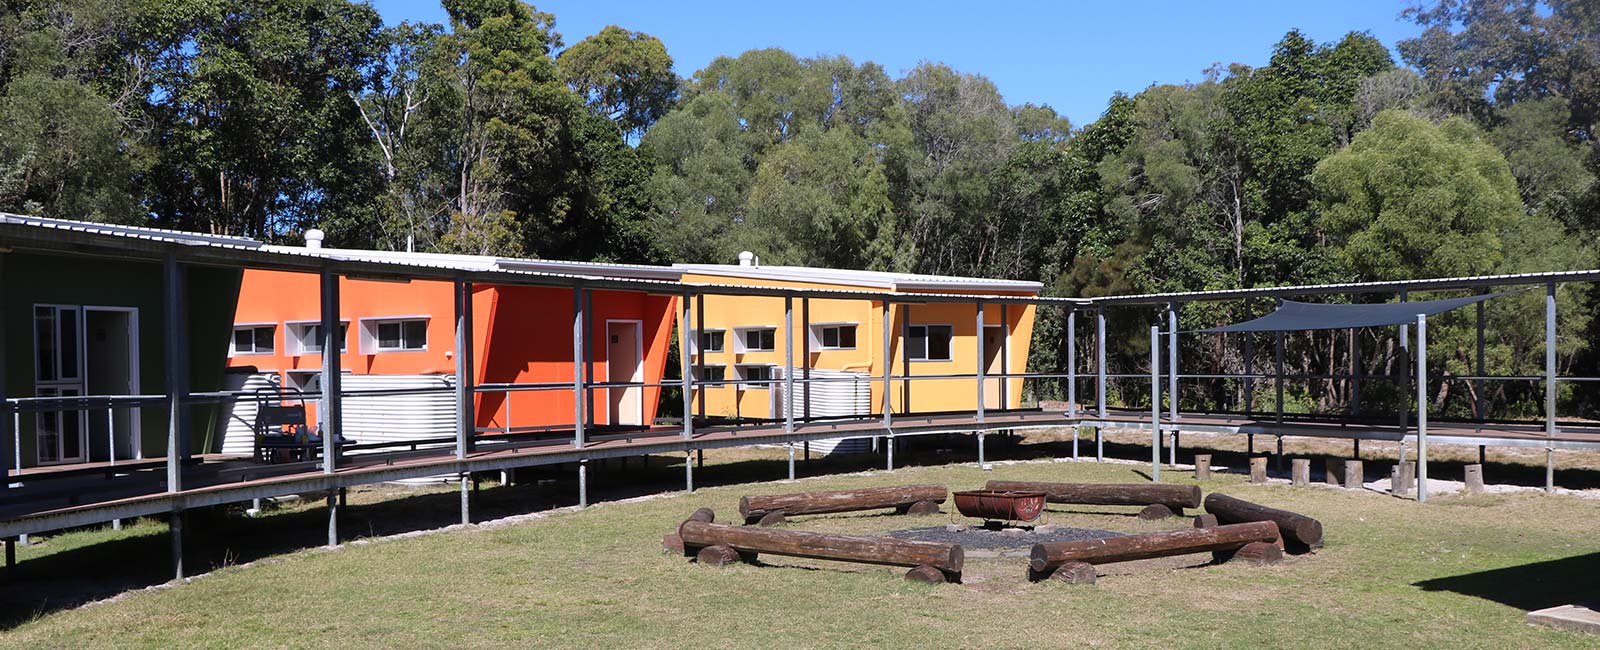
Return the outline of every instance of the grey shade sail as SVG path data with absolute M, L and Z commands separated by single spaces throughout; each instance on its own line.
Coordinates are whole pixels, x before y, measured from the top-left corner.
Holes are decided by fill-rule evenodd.
M 1521 292 L 1513 291 L 1437 300 L 1374 304 L 1326 304 L 1281 300 L 1276 310 L 1259 318 L 1224 326 L 1193 331 L 1197 333 L 1309 331 L 1402 325 L 1415 323 L 1417 315 L 1434 315 L 1495 298 Z

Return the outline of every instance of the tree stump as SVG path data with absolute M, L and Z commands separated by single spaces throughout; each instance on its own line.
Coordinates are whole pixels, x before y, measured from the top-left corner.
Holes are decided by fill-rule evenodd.
M 938 569 L 929 565 L 923 564 L 911 569 L 905 574 L 904 579 L 909 582 L 917 582 L 929 584 L 944 584 L 948 581 L 944 573 Z
M 663 552 L 679 556 L 685 555 L 685 548 L 681 537 L 674 533 L 665 534 L 662 541 Z
M 1193 524 L 1194 528 L 1211 528 L 1218 526 L 1218 520 L 1215 514 L 1208 513 L 1204 513 L 1194 517 Z
M 764 514 L 758 521 L 756 525 L 764 527 L 770 527 L 786 523 L 786 518 L 783 512 L 779 511 L 775 511 Z
M 911 504 L 905 508 L 904 514 L 915 516 L 921 516 L 941 514 L 941 509 L 938 503 L 933 501 L 924 500 Z
M 1097 579 L 1097 570 L 1093 565 L 1082 562 L 1069 562 L 1058 567 L 1050 573 L 1049 579 L 1070 584 L 1095 584 Z
M 1297 458 L 1291 460 L 1292 466 L 1292 485 L 1297 486 L 1308 486 L 1310 481 L 1310 460 L 1303 458 Z
M 688 520 L 700 521 L 712 524 L 715 520 L 714 512 L 709 507 L 702 507 L 697 509 L 689 516 Z
M 1214 560 L 1218 562 L 1225 562 L 1238 561 L 1261 566 L 1275 565 L 1281 563 L 1283 556 L 1283 550 L 1276 544 L 1265 542 L 1253 542 L 1231 551 L 1217 551 L 1213 553 Z
M 1195 454 L 1195 478 L 1198 480 L 1207 480 L 1211 478 L 1211 470 L 1212 454 Z
M 1465 466 L 1464 471 L 1465 490 L 1467 494 L 1478 494 L 1484 492 L 1483 466 L 1480 464 L 1470 464 Z
M 1175 513 L 1167 506 L 1162 504 L 1152 504 L 1144 508 L 1138 513 L 1137 518 L 1144 520 L 1156 520 L 1163 519 L 1174 516 Z
M 1391 494 L 1398 495 L 1411 494 L 1415 485 L 1415 474 L 1416 466 L 1414 461 L 1405 461 L 1394 466 L 1391 478 Z
M 721 545 L 703 547 L 696 556 L 696 560 L 699 564 L 711 566 L 722 566 L 743 561 L 741 554 L 730 546 Z
M 1250 482 L 1253 484 L 1263 484 L 1267 482 L 1267 458 L 1263 456 L 1258 456 L 1250 458 Z
M 1360 460 L 1346 460 L 1344 463 L 1344 487 L 1348 489 L 1362 489 L 1364 486 L 1364 477 L 1363 462 Z

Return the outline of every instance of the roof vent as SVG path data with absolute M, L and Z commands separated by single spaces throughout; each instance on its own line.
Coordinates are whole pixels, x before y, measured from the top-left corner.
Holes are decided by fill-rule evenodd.
M 307 249 L 321 249 L 325 235 L 321 229 L 312 228 L 305 231 L 304 236 Z
M 739 266 L 746 267 L 759 266 L 759 262 L 758 259 L 754 253 L 749 251 L 743 251 L 738 254 Z

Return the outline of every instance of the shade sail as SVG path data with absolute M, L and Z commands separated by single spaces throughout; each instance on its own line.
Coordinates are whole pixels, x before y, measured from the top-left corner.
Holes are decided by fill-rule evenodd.
M 1418 315 L 1433 315 L 1518 292 L 1512 291 L 1438 300 L 1375 304 L 1326 304 L 1281 300 L 1276 310 L 1261 317 L 1230 325 L 1195 331 L 1202 333 L 1225 332 L 1269 332 L 1323 330 L 1401 325 L 1415 322 Z

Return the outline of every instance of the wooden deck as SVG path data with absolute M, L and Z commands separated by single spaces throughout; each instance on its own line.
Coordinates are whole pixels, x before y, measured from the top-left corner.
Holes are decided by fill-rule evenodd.
M 683 454 L 697 450 L 767 444 L 799 443 L 824 438 L 885 435 L 907 436 L 1085 425 L 1108 429 L 1150 429 L 1149 412 L 1112 411 L 1104 419 L 1081 410 L 1076 418 L 1059 411 L 1023 410 L 988 413 L 981 423 L 973 412 L 895 416 L 887 429 L 880 417 L 797 424 L 792 434 L 780 423 L 709 426 L 697 429 L 691 438 L 683 438 L 681 428 L 658 428 L 590 436 L 583 447 L 574 446 L 572 432 L 552 432 L 544 439 L 507 439 L 490 435 L 475 438 L 475 448 L 459 459 L 453 446 L 346 455 L 329 474 L 316 462 L 261 465 L 246 457 L 210 455 L 194 459 L 182 469 L 181 491 L 167 490 L 165 459 L 148 459 L 111 466 L 35 468 L 22 474 L 21 486 L 0 491 L 0 538 L 187 509 L 398 480 L 652 454 Z M 1162 430 L 1400 441 L 1415 441 L 1416 430 L 1369 423 L 1274 420 L 1230 415 L 1182 414 L 1176 422 L 1162 418 Z M 1600 450 L 1600 428 L 1564 428 L 1551 440 L 1538 424 L 1477 425 L 1441 421 L 1429 425 L 1430 443 Z

